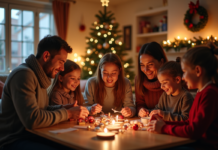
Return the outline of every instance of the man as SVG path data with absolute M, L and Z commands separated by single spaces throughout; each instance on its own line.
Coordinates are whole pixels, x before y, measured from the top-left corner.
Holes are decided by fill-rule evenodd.
M 0 149 L 37 149 L 54 149 L 51 145 L 40 143 L 42 142 L 37 142 L 36 138 L 31 138 L 32 135 L 25 130 L 25 128 L 32 129 L 46 127 L 56 124 L 60 122 L 68 120 L 70 118 L 76 119 L 81 118 L 85 118 L 89 114 L 88 110 L 84 107 L 80 106 L 72 107 L 68 109 L 62 108 L 62 105 L 52 106 L 48 106 L 49 102 L 46 90 L 49 86 L 51 82 L 50 78 L 54 78 L 57 73 L 64 70 L 64 63 L 66 62 L 68 53 L 72 53 L 72 48 L 63 40 L 57 36 L 47 36 L 39 42 L 36 56 L 31 55 L 26 59 L 26 63 L 22 64 L 13 70 L 10 74 L 7 79 L 3 90 L 2 101 L 2 114 L 0 114 Z

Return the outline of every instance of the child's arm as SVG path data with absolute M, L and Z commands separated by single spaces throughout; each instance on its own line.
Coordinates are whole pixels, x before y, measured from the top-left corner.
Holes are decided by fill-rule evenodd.
M 163 116 L 163 120 L 170 121 L 183 121 L 187 120 L 189 116 L 189 112 L 191 108 L 193 102 L 193 98 L 191 94 L 188 92 L 186 92 L 184 96 L 182 98 L 181 105 L 177 106 L 182 108 L 174 108 L 174 109 L 179 111 L 182 113 L 176 112 L 178 113 L 173 113 L 169 111 L 162 111 Z
M 131 117 L 135 116 L 136 112 L 136 110 L 135 106 L 133 102 L 133 98 L 131 85 L 128 79 L 125 79 L 126 83 L 126 87 L 125 94 L 124 103 L 123 104 L 124 108 L 127 107 L 129 107 L 131 111 L 131 115 L 127 117 Z
M 136 110 L 137 114 L 138 114 L 141 108 L 146 108 L 146 104 L 145 103 L 144 97 L 138 93 L 136 86 L 136 84 L 135 85 L 135 95 L 136 101 L 135 102 L 136 106 Z M 136 81 L 136 77 L 135 79 L 135 83 L 137 83 Z
M 212 89 L 209 89 L 203 94 L 198 97 L 202 100 L 196 99 L 194 100 L 196 101 L 200 101 L 193 104 L 196 104 L 192 106 L 193 111 L 195 111 L 195 113 L 189 115 L 193 115 L 194 117 L 192 121 L 187 125 L 164 125 L 162 128 L 162 132 L 164 133 L 173 135 L 178 136 L 192 138 L 197 139 L 195 138 L 200 138 L 208 129 L 215 120 L 217 118 L 218 112 L 217 105 L 218 107 L 218 102 L 216 98 L 217 97 L 217 93 L 216 91 Z

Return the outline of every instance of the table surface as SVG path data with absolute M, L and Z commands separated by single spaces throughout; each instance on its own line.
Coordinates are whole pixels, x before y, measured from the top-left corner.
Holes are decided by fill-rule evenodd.
M 81 149 L 93 149 L 108 150 L 115 149 L 119 150 L 134 149 L 161 149 L 173 147 L 190 143 L 194 142 L 195 141 L 188 138 L 184 138 L 172 136 L 171 135 L 161 134 L 152 133 L 147 131 L 143 131 L 137 130 L 139 131 L 130 130 L 126 131 L 122 134 L 123 133 L 116 134 L 114 139 L 100 139 L 96 136 L 97 132 L 93 131 L 89 131 L 85 129 L 77 129 L 79 130 L 69 132 L 56 134 L 50 132 L 48 131 L 55 130 L 64 129 L 68 128 L 73 127 L 76 125 L 76 121 L 66 121 L 50 127 L 32 130 L 26 130 L 32 133 L 53 141 L 72 148 Z M 139 120 L 139 118 L 134 117 L 136 118 L 132 118 L 129 120 Z

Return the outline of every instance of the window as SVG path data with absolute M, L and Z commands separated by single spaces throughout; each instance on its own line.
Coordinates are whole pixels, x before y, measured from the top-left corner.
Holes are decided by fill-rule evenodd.
M 51 10 L 44 10 L 39 8 L 31 7 L 26 7 L 18 5 L 6 4 L 0 4 L 0 73 L 8 73 L 16 67 L 23 63 L 27 57 L 31 54 L 35 54 L 37 50 L 37 46 L 39 41 L 48 34 L 53 35 L 54 33 L 54 23 L 52 14 Z M 8 30 L 5 28 L 8 26 Z M 8 21 L 8 25 L 7 24 Z

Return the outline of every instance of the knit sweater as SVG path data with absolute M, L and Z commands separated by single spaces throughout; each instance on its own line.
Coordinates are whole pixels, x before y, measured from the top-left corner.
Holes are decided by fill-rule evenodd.
M 63 89 L 56 89 L 52 91 L 50 98 L 50 104 L 53 105 L 60 105 L 73 104 L 75 100 L 74 99 L 74 92 L 72 91 L 71 90 L 70 94 L 65 92 Z
M 31 55 L 26 59 L 26 63 L 22 64 L 13 70 L 10 74 L 7 79 L 3 90 L 2 101 L 2 112 L 0 115 L 0 147 L 6 144 L 8 144 L 21 138 L 29 136 L 29 133 L 24 128 L 32 129 L 46 127 L 56 124 L 62 121 L 66 121 L 68 118 L 67 110 L 63 108 L 61 109 L 56 109 L 61 107 L 60 106 L 48 107 L 49 101 L 47 94 L 46 88 L 51 84 L 50 80 L 47 76 L 42 68 L 36 59 L 34 55 Z M 54 111 L 49 111 L 48 109 L 52 110 Z
M 155 107 L 155 109 L 159 109 L 163 111 L 162 112 L 163 120 L 168 121 L 184 121 L 188 119 L 188 115 L 193 102 L 193 98 L 191 94 L 187 91 L 184 89 L 183 88 L 177 96 L 167 95 L 166 92 L 163 92 L 158 103 Z
M 143 85 L 145 89 L 145 92 L 141 96 L 137 90 L 135 91 L 136 97 L 136 104 L 137 114 L 141 108 L 142 108 L 151 109 L 149 110 L 156 108 L 154 107 L 158 104 L 159 100 L 160 97 L 163 92 L 162 88 L 161 90 L 161 85 L 159 81 L 157 80 L 153 82 L 150 81 L 146 79 L 143 84 Z M 135 79 L 135 90 L 137 86 L 137 76 Z
M 210 84 L 200 92 L 197 93 L 194 100 L 193 104 L 189 113 L 189 119 L 185 121 L 171 122 L 166 122 L 166 125 L 163 126 L 162 131 L 163 133 L 184 137 L 195 139 L 197 139 L 200 145 L 208 145 L 207 149 L 211 149 L 208 147 L 212 146 L 212 148 L 214 148 L 218 149 L 218 100 L 217 96 L 218 90 L 217 86 L 213 84 Z
M 91 111 L 91 106 L 96 103 L 97 103 L 96 96 L 94 95 L 95 87 L 96 77 L 91 77 L 93 78 L 89 78 L 86 84 L 84 95 L 85 104 L 89 107 L 86 108 L 90 111 Z M 136 113 L 135 104 L 134 106 L 133 99 L 132 90 L 131 85 L 128 79 L 126 78 L 125 77 L 126 88 L 125 93 L 119 93 L 121 94 L 125 94 L 125 97 L 123 103 L 120 108 L 116 108 L 116 110 L 120 111 L 123 107 L 128 107 L 131 109 L 132 113 L 132 114 L 130 117 L 134 116 Z M 112 87 L 110 88 L 105 86 L 106 94 L 104 101 L 104 103 L 102 107 L 102 111 L 105 113 L 112 112 L 110 113 L 114 112 L 110 109 L 114 108 L 114 96 L 113 91 L 114 87 Z

